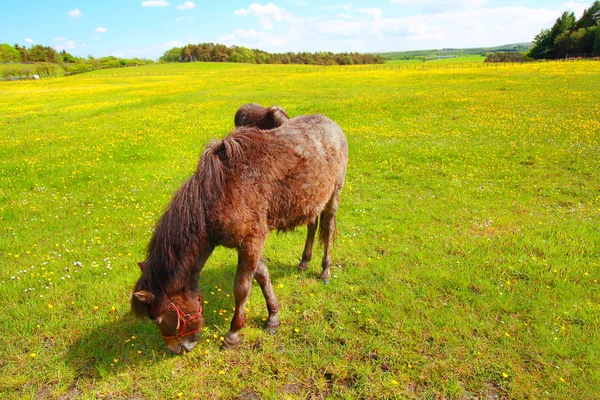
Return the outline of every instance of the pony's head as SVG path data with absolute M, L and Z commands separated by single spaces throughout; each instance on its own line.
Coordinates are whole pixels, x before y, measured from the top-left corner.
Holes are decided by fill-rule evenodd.
M 168 349 L 179 355 L 184 351 L 191 351 L 198 342 L 198 332 L 203 324 L 202 296 L 198 293 L 185 289 L 169 294 L 148 287 L 144 274 L 144 263 L 139 263 L 143 275 L 136 284 L 131 300 L 132 311 L 139 317 L 148 317 L 157 325 Z
M 277 128 L 285 124 L 290 119 L 285 109 L 278 106 L 273 106 L 266 108 L 254 103 L 250 103 L 240 107 L 235 114 L 234 121 L 236 127 L 247 126 L 255 126 L 262 130 L 269 130 Z

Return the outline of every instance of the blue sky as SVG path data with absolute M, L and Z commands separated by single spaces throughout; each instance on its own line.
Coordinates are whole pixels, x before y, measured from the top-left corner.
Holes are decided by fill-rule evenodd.
M 0 43 L 39 44 L 48 45 L 79 55 L 158 58 L 166 49 L 188 43 L 213 42 L 259 48 L 272 52 L 294 51 L 353 51 L 370 52 L 455 47 L 477 47 L 529 41 L 543 28 L 548 28 L 564 10 L 572 10 L 579 14 L 594 1 L 486 0 L 382 0 L 378 1 L 286 0 L 257 1 L 155 0 L 64 0 L 20 2 L 1 0 Z

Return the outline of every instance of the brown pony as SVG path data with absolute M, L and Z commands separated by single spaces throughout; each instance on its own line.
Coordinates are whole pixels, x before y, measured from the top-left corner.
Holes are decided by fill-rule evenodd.
M 265 130 L 274 129 L 282 125 L 290 119 L 284 108 L 277 106 L 273 106 L 266 108 L 254 103 L 250 103 L 242 106 L 236 112 L 234 119 L 235 127 L 248 126 L 255 126 L 260 129 Z
M 312 248 L 319 218 L 319 237 L 324 245 L 321 279 L 328 282 L 330 275 L 330 246 L 335 229 L 335 217 L 347 167 L 348 145 L 342 130 L 336 123 L 321 114 L 292 118 L 280 128 L 264 131 L 254 127 L 246 127 L 235 130 L 222 140 L 213 142 L 202 154 L 196 172 L 178 191 L 158 223 L 148 248 L 146 261 L 140 264 L 142 275 L 136 285 L 131 301 L 133 311 L 139 316 L 148 316 L 157 324 L 168 348 L 176 353 L 192 349 L 198 341 L 197 333 L 202 325 L 202 300 L 198 291 L 199 273 L 215 247 L 219 245 L 236 249 L 238 253 L 237 271 L 234 284 L 235 312 L 223 346 L 233 347 L 240 342 L 239 332 L 246 323 L 245 307 L 253 277 L 259 283 L 266 301 L 268 313 L 267 330 L 273 334 L 280 324 L 278 316 L 279 304 L 274 292 L 266 265 L 261 255 L 270 230 L 289 231 L 301 225 L 308 225 L 307 239 L 299 268 L 306 269 L 312 256 Z

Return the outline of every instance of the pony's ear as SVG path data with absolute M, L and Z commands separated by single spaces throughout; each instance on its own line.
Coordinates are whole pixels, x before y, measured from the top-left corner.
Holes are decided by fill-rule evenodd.
M 145 290 L 141 290 L 139 291 L 134 293 L 134 296 L 141 302 L 147 304 L 149 304 L 153 302 L 155 298 L 155 295 Z
M 142 274 L 145 270 L 145 262 L 138 262 L 138 265 L 139 267 L 142 272 Z

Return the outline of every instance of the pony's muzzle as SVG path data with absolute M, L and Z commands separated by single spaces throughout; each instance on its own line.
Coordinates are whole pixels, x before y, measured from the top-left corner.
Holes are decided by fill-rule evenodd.
M 166 347 L 171 351 L 176 354 L 182 354 L 185 352 L 189 352 L 197 345 L 198 341 L 191 338 L 186 337 L 182 338 L 165 339 Z

